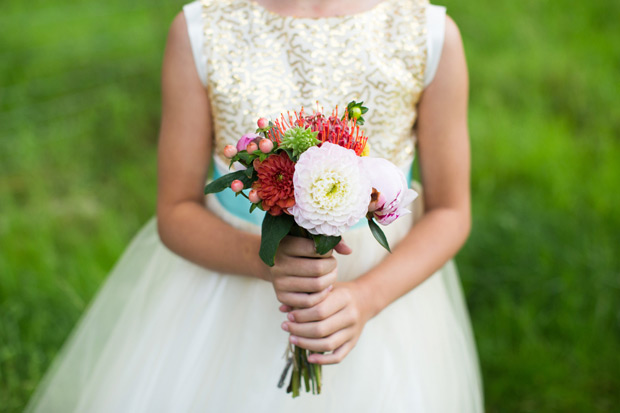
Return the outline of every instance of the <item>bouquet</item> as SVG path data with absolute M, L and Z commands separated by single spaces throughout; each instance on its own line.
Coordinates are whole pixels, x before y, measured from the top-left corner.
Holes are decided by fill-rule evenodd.
M 409 188 L 403 172 L 386 159 L 368 157 L 370 147 L 367 137 L 360 128 L 364 121 L 363 115 L 368 109 L 360 102 L 351 101 L 340 117 L 337 106 L 328 117 L 318 108 L 311 114 L 305 114 L 304 109 L 284 114 L 274 121 L 259 118 L 255 132 L 242 135 L 236 146 L 226 145 L 223 153 L 238 170 L 227 174 L 209 183 L 205 189 L 205 194 L 219 192 L 228 188 L 250 200 L 250 213 L 257 208 L 266 212 L 262 224 L 259 256 L 267 265 L 273 266 L 277 249 L 281 240 L 289 234 L 313 239 L 318 254 L 326 254 L 339 243 L 344 232 L 365 218 L 375 239 L 390 252 L 387 239 L 378 224 L 386 225 L 410 211 L 404 208 L 417 197 L 417 193 Z M 286 365 L 278 386 L 283 386 L 292 365 L 293 369 L 287 391 L 295 397 L 299 395 L 302 378 L 307 392 L 321 394 L 321 366 L 307 362 L 307 350 L 289 345 Z

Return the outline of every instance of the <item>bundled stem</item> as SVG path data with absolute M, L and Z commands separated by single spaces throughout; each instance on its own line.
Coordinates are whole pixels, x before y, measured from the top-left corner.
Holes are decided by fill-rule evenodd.
M 292 370 L 290 381 L 287 389 L 287 393 L 292 393 L 293 398 L 300 396 L 302 377 L 306 392 L 312 392 L 312 394 L 320 394 L 322 385 L 321 380 L 321 373 L 322 375 L 321 365 L 309 363 L 307 358 L 308 354 L 312 354 L 312 352 L 294 345 L 294 349 L 291 356 L 288 361 L 280 381 L 279 388 L 283 383 L 291 364 Z
M 290 357 L 280 379 L 279 388 L 284 383 L 288 370 L 292 366 L 292 372 L 289 384 L 287 388 L 287 393 L 292 393 L 293 398 L 298 397 L 300 393 L 302 377 L 306 392 L 311 392 L 316 395 L 321 393 L 322 381 L 322 372 L 321 365 L 309 363 L 307 358 L 309 354 L 313 354 L 313 352 L 294 345 L 293 350 L 288 352 Z M 319 253 L 325 253 L 324 249 L 328 250 L 334 247 L 341 237 L 313 236 L 306 230 L 294 223 L 289 230 L 289 234 L 294 236 L 313 239 L 315 243 L 315 247 Z

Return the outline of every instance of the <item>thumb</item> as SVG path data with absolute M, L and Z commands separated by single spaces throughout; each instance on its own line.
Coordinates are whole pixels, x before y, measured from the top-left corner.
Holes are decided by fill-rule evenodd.
M 343 238 L 334 248 L 335 251 L 342 255 L 348 255 L 352 253 L 353 251 L 346 243 Z

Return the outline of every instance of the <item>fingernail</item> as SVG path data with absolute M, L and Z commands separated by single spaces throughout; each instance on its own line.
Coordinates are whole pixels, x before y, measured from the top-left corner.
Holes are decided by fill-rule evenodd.
M 293 314 L 291 313 L 289 313 L 288 316 L 287 316 L 290 321 L 295 322 L 295 318 Z
M 288 332 L 289 330 L 288 324 L 285 322 L 283 322 L 281 326 L 281 327 L 283 330 Z
M 332 286 L 334 285 L 329 285 L 327 289 L 329 293 L 331 291 L 332 291 L 334 287 Z
M 298 338 L 294 336 L 290 336 L 289 341 L 293 344 L 298 344 Z

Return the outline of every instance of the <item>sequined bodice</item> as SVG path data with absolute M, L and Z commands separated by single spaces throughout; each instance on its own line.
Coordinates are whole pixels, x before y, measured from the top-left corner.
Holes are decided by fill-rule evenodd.
M 369 107 L 364 128 L 371 144 L 371 156 L 384 157 L 405 168 L 413 159 L 415 142 L 414 129 L 417 114 L 416 107 L 422 89 L 427 50 L 425 12 L 428 0 L 385 0 L 369 11 L 347 16 L 319 18 L 302 18 L 278 15 L 250 0 L 201 0 L 205 35 L 204 52 L 206 57 L 207 85 L 213 116 L 216 156 L 222 156 L 224 145 L 235 143 L 242 134 L 255 130 L 257 119 L 262 116 L 274 118 L 282 112 L 305 107 L 307 111 L 316 107 L 316 101 L 328 112 L 338 104 L 342 109 L 350 100 L 362 101 Z

